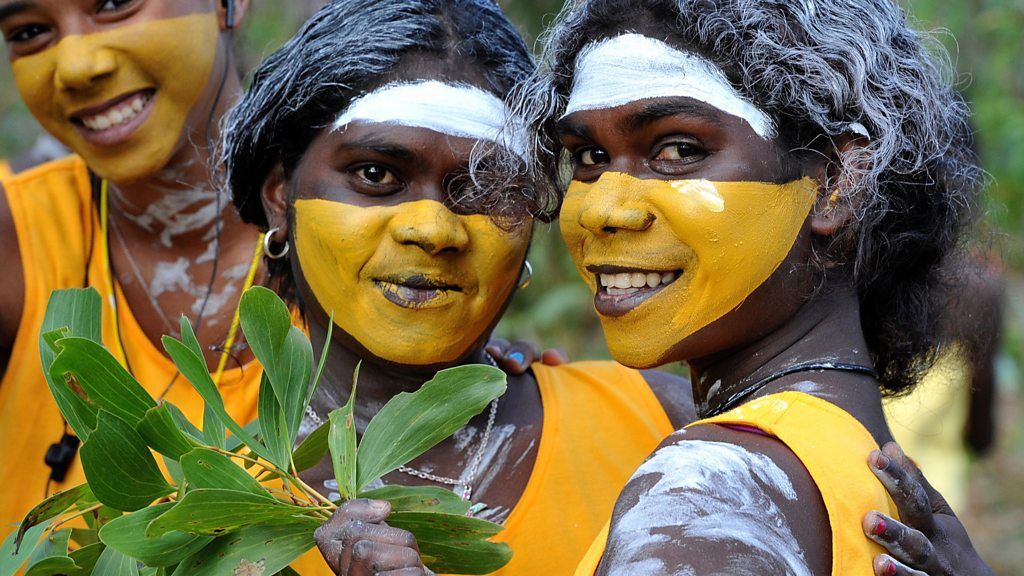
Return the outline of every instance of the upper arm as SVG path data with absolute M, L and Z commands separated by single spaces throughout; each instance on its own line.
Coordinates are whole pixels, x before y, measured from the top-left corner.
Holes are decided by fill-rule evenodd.
M 696 420 L 695 406 L 693 400 L 691 383 L 687 379 L 665 372 L 657 370 L 642 370 L 642 375 L 666 412 L 673 427 L 677 429 L 682 428 Z
M 796 575 L 831 574 L 831 545 L 827 514 L 817 490 L 805 469 L 791 452 L 775 440 L 712 426 L 702 426 L 671 435 L 635 473 L 616 504 L 605 554 L 598 574 L 613 576 L 636 574 L 678 574 L 692 576 L 715 574 L 789 574 Z
M 0 184 L 0 241 L 5 248 L 4 274 L 0 274 L 0 368 L 5 370 L 8 358 L 16 336 L 21 317 L 24 300 L 24 278 L 20 251 L 17 234 L 5 189 Z

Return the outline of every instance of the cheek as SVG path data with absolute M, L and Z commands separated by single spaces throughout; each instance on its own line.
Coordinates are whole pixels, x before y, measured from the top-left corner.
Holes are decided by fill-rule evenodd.
M 357 207 L 330 201 L 318 200 L 299 200 L 295 202 L 295 247 L 303 274 L 314 291 L 329 290 L 342 284 L 349 286 L 358 280 L 359 272 L 378 250 L 383 240 L 388 221 L 388 215 L 382 211 Z
M 530 227 L 524 226 L 507 231 L 497 227 L 487 216 L 471 216 L 466 218 L 466 228 L 470 235 L 472 250 L 470 266 L 475 270 L 481 293 L 490 300 L 497 300 L 503 303 L 504 298 L 496 296 L 502 294 L 507 295 L 513 288 L 520 271 L 520 264 L 525 257 L 529 245 Z
M 18 59 L 12 63 L 12 75 L 20 95 L 34 116 L 50 130 L 50 119 L 58 119 L 62 125 L 65 121 L 58 112 L 55 103 L 55 97 L 54 76 L 56 64 L 57 51 L 55 47 L 34 55 Z

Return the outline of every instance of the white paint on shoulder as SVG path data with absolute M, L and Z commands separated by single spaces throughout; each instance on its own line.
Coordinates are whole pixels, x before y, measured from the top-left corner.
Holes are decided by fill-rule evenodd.
M 767 456 L 751 452 L 739 446 L 719 442 L 682 440 L 658 449 L 637 471 L 630 482 L 650 486 L 639 494 L 635 505 L 616 521 L 609 539 L 606 561 L 610 563 L 608 574 L 615 576 L 649 573 L 693 573 L 692 566 L 664 567 L 653 572 L 649 570 L 655 549 L 671 543 L 675 534 L 691 539 L 733 543 L 742 550 L 751 550 L 740 561 L 753 563 L 748 567 L 735 566 L 739 573 L 782 573 L 802 576 L 811 574 L 805 559 L 784 516 L 773 500 L 780 497 L 795 502 L 797 494 L 787 474 Z
M 774 138 L 776 131 L 770 116 L 741 95 L 729 82 L 724 73 L 714 63 L 696 54 L 681 51 L 660 40 L 634 33 L 629 33 L 591 43 L 582 50 L 577 58 L 573 85 L 565 115 L 580 111 L 614 108 L 640 100 L 663 97 L 688 97 L 715 107 L 728 114 L 745 120 L 757 134 L 766 139 Z

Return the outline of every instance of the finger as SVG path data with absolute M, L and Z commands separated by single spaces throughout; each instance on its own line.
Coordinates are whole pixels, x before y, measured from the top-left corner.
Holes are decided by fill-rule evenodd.
M 338 508 L 329 520 L 314 532 L 315 542 L 325 560 L 331 568 L 341 573 L 349 558 L 349 552 L 355 538 L 366 530 L 362 527 L 376 526 L 386 518 L 390 512 L 390 502 L 375 500 L 359 499 L 346 502 Z
M 422 568 L 416 567 L 418 568 L 406 568 L 384 572 L 377 573 L 377 576 L 428 576 L 434 573 L 429 572 Z
M 877 576 L 929 576 L 927 573 L 915 570 L 884 554 L 875 557 L 873 562 L 874 574 Z
M 500 367 L 511 375 L 521 375 L 536 361 L 541 358 L 541 351 L 538 345 L 531 342 L 519 340 L 512 343 L 505 351 L 504 355 L 496 360 Z
M 332 532 L 347 523 L 356 520 L 369 523 L 375 523 L 384 521 L 390 513 L 391 507 L 389 502 L 381 500 L 357 499 L 342 503 L 324 526 Z
M 922 485 L 929 500 L 933 514 L 943 514 L 955 517 L 955 514 L 945 499 L 928 481 L 922 472 L 912 460 L 906 456 L 901 447 L 896 442 L 889 442 L 882 447 L 882 451 L 891 458 L 913 478 Z
M 931 503 L 923 486 L 908 470 L 909 462 L 895 443 L 888 443 L 889 452 L 873 451 L 869 456 L 869 464 L 872 471 L 883 485 L 897 506 L 900 517 L 908 525 L 927 534 L 934 533 L 934 521 Z M 895 454 L 895 458 L 889 454 Z
M 352 549 L 352 557 L 348 572 L 348 576 L 370 576 L 383 572 L 391 571 L 408 568 L 421 568 L 422 564 L 418 553 L 410 548 L 367 540 L 363 540 L 356 543 Z
M 885 548 L 894 557 L 901 562 L 917 568 L 925 569 L 935 564 L 935 552 L 933 544 L 920 531 L 913 529 L 894 519 L 878 512 L 874 511 L 866 515 L 863 522 L 864 532 L 869 538 Z
M 554 348 L 556 349 L 550 349 L 544 350 L 541 356 L 541 360 L 544 365 L 551 366 L 557 366 L 569 363 L 570 361 L 568 353 L 561 349 Z
M 485 351 L 489 353 L 492 357 L 497 358 L 504 356 L 505 352 L 510 347 L 510 342 L 506 339 L 502 338 L 492 337 L 485 346 Z

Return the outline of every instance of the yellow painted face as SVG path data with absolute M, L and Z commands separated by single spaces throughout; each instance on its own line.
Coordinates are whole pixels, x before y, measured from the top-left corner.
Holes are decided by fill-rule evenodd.
M 98 175 L 116 182 L 129 182 L 152 174 L 165 166 L 180 144 L 187 141 L 183 132 L 189 113 L 208 84 L 216 52 L 219 30 L 216 12 L 208 12 L 167 19 L 147 21 L 86 35 L 69 35 L 51 48 L 16 60 L 12 63 L 13 75 L 20 93 L 33 114 L 45 129 L 82 157 Z
M 712 182 L 705 180 L 666 181 L 636 178 L 622 173 L 604 173 L 595 183 L 571 182 L 561 213 L 560 228 L 578 270 L 595 294 L 595 302 L 611 353 L 620 363 L 635 367 L 658 366 L 676 345 L 737 307 L 779 267 L 789 253 L 815 200 L 817 187 L 809 177 L 783 185 L 751 182 Z
M 530 237 L 528 225 L 508 232 L 495 225 L 489 217 L 481 215 L 457 215 L 435 200 L 420 200 L 389 206 L 362 207 L 321 199 L 298 199 L 294 203 L 295 247 L 303 276 L 323 310 L 334 315 L 334 323 L 375 356 L 392 363 L 408 365 L 436 365 L 460 360 L 496 321 L 515 285 Z

